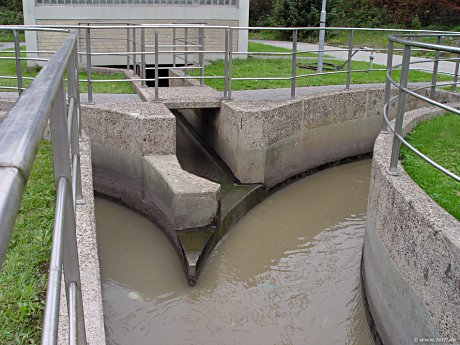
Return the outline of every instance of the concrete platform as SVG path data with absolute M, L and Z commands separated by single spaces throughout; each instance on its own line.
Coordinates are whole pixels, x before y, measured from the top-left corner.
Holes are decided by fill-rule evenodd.
M 170 109 L 192 109 L 215 108 L 220 108 L 221 102 L 223 95 L 222 93 L 206 86 L 188 86 L 186 87 L 163 87 L 159 88 L 159 97 L 161 102 Z M 141 91 L 145 99 L 150 102 L 155 101 L 155 88 L 142 88 Z

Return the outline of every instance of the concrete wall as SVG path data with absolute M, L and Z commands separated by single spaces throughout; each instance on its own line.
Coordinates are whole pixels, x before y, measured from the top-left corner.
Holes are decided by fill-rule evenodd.
M 118 104 L 82 106 L 82 122 L 84 130 L 88 133 L 92 140 L 93 172 L 95 190 L 139 211 L 158 223 L 167 233 L 173 243 L 179 248 L 174 231 L 180 229 L 199 228 L 210 224 L 216 219 L 220 186 L 182 170 L 175 156 L 176 138 L 176 118 L 163 104 L 142 102 Z
M 368 205 L 366 231 L 363 255 L 363 273 L 365 289 L 371 312 L 380 336 L 385 344 L 414 344 L 414 339 L 430 338 L 435 339 L 429 343 L 445 343 L 455 338 L 458 343 L 460 333 L 460 223 L 440 207 L 424 192 L 416 185 L 399 164 L 400 176 L 392 176 L 388 174 L 391 151 L 392 135 L 380 134 L 377 139 L 375 145 Z M 445 111 L 429 108 L 424 108 L 407 113 L 404 128 L 406 134 L 421 121 L 441 114 Z
M 77 25 L 81 23 L 90 22 L 94 25 L 102 25 L 109 22 L 113 22 L 137 24 L 161 24 L 200 23 L 217 26 L 248 26 L 249 16 L 249 0 L 240 0 L 238 6 L 216 6 L 202 5 L 180 6 L 156 5 L 143 5 L 139 4 L 131 5 L 95 5 L 74 5 L 52 4 L 36 5 L 34 0 L 23 0 L 24 20 L 26 25 Z M 92 31 L 92 36 L 97 39 L 92 44 L 91 48 L 93 52 L 121 52 L 126 51 L 126 29 L 102 29 Z M 55 50 L 62 43 L 63 35 L 54 33 L 42 33 L 26 32 L 27 51 L 43 50 Z M 206 29 L 205 50 L 224 50 L 224 29 Z M 126 65 L 126 57 L 107 56 L 93 57 L 93 65 Z M 240 51 L 247 51 L 248 31 L 239 31 L 234 38 L 234 49 Z M 172 29 L 161 29 L 160 34 L 160 44 L 172 44 Z M 160 64 L 172 64 L 172 56 L 162 55 L 160 59 Z M 148 31 L 146 35 L 146 45 L 153 45 L 153 31 Z M 209 54 L 204 58 L 223 58 L 223 54 Z M 79 51 L 85 51 L 85 39 L 80 40 Z M 189 30 L 189 37 L 197 37 L 196 32 Z M 184 30 L 178 30 L 177 37 L 184 36 Z M 140 31 L 136 36 L 137 43 L 140 43 Z M 147 63 L 154 63 L 153 57 L 147 59 Z M 196 39 L 191 41 L 197 43 Z M 141 60 L 138 55 L 137 60 Z
M 193 111 L 182 111 L 187 119 L 208 142 L 221 157 L 240 181 L 246 183 L 263 183 L 267 186 L 271 187 L 293 176 L 324 164 L 349 157 L 372 152 L 374 141 L 382 127 L 382 115 L 384 92 L 382 88 L 344 91 L 300 97 L 294 100 L 277 102 L 258 101 L 234 102 L 223 101 L 220 111 L 211 110 Z M 414 98 L 408 98 L 407 109 L 419 108 L 423 104 Z

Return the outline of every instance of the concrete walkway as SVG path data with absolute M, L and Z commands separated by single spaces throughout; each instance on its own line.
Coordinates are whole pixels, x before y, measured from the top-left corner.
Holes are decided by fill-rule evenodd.
M 342 60 L 348 60 L 348 49 L 331 46 L 325 46 L 325 54 L 334 58 Z M 410 62 L 418 62 L 427 61 L 429 62 L 418 63 L 411 66 L 411 68 L 421 69 L 431 71 L 433 70 L 433 60 L 422 58 L 412 57 Z M 292 49 L 292 42 L 286 41 L 253 40 L 250 41 L 289 49 Z M 439 65 L 439 72 L 448 73 L 455 74 L 455 63 L 453 62 L 441 61 Z M 361 61 L 370 62 L 369 58 L 371 54 L 370 51 L 360 51 L 353 56 L 353 61 Z M 387 54 L 374 52 L 374 63 L 386 66 L 387 62 Z M 298 43 L 298 51 L 307 51 L 318 50 L 318 44 Z M 393 55 L 393 65 L 400 64 L 402 63 L 402 55 Z
M 250 100 L 258 101 L 262 100 L 267 101 L 272 101 L 287 100 L 291 99 L 290 92 L 290 88 L 279 88 L 275 89 L 266 89 L 252 90 L 232 91 L 232 100 L 237 101 L 252 101 Z M 324 93 L 328 93 L 340 91 L 345 91 L 345 85 L 329 85 L 327 86 L 299 87 L 296 88 L 296 97 L 304 96 L 313 94 Z M 372 83 L 368 84 L 355 84 L 351 85 L 350 90 L 370 88 L 384 88 L 385 84 L 383 83 Z M 430 83 L 423 82 L 421 83 L 411 83 L 410 86 L 415 87 L 429 87 Z
M 142 102 L 141 98 L 136 94 L 93 94 L 93 103 L 97 104 L 116 103 Z M 18 98 L 18 92 L 0 92 L 0 99 L 13 99 Z M 82 103 L 88 103 L 88 96 L 85 92 L 80 95 Z

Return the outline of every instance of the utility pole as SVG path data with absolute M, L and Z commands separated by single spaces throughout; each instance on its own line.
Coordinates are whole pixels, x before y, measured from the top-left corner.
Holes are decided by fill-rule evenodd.
M 322 74 L 323 68 L 324 47 L 325 39 L 325 30 L 323 29 L 319 31 L 319 47 L 317 72 Z M 326 1 L 328 0 L 322 0 L 322 8 L 320 18 L 320 28 L 325 28 L 326 24 Z

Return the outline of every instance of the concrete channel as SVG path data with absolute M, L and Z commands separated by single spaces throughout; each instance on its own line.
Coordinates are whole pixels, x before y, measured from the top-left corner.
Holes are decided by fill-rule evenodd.
M 305 95 L 294 100 L 268 101 L 222 101 L 215 92 L 206 87 L 178 85 L 161 91 L 162 103 L 151 102 L 150 90 L 137 87 L 144 102 L 86 105 L 82 106 L 82 123 L 86 145 L 91 148 L 92 167 L 87 166 L 85 174 L 92 179 L 94 191 L 147 217 L 164 232 L 181 263 L 189 285 L 195 285 L 209 257 L 230 229 L 249 211 L 273 192 L 307 174 L 331 165 L 372 153 L 375 141 L 382 127 L 383 88 L 377 87 Z M 398 340 L 402 335 L 406 340 L 421 336 L 458 337 L 458 301 L 449 297 L 447 305 L 442 296 L 458 293 L 458 243 L 446 249 L 453 255 L 440 265 L 454 270 L 440 300 L 433 296 L 440 291 L 415 288 L 422 281 L 412 278 L 409 268 L 399 265 L 399 253 L 388 251 L 392 244 L 383 240 L 384 236 L 373 222 L 382 215 L 372 214 L 382 200 L 371 192 L 379 189 L 374 158 L 371 187 L 364 255 L 364 279 L 370 307 L 377 330 L 386 344 L 403 344 Z M 90 203 L 81 222 L 90 231 L 88 235 L 80 234 L 83 294 L 88 293 L 84 301 L 87 311 L 87 322 L 94 327 L 95 345 L 104 343 L 101 297 L 94 216 L 94 207 Z M 407 288 L 401 296 L 390 286 L 386 288 L 379 281 L 383 276 L 390 285 L 395 271 Z M 379 308 L 393 298 L 403 301 L 408 290 L 418 304 L 413 308 L 410 298 L 396 307 Z M 459 100 L 456 94 L 441 91 L 438 98 L 445 103 Z M 407 111 L 424 106 L 414 98 L 408 98 Z M 2 101 L 0 111 L 7 108 L 12 101 Z M 453 222 L 452 234 L 458 234 L 458 222 Z M 404 317 L 408 309 L 416 311 L 413 317 Z M 432 308 L 433 297 L 443 308 Z M 382 287 L 389 295 L 382 294 Z

